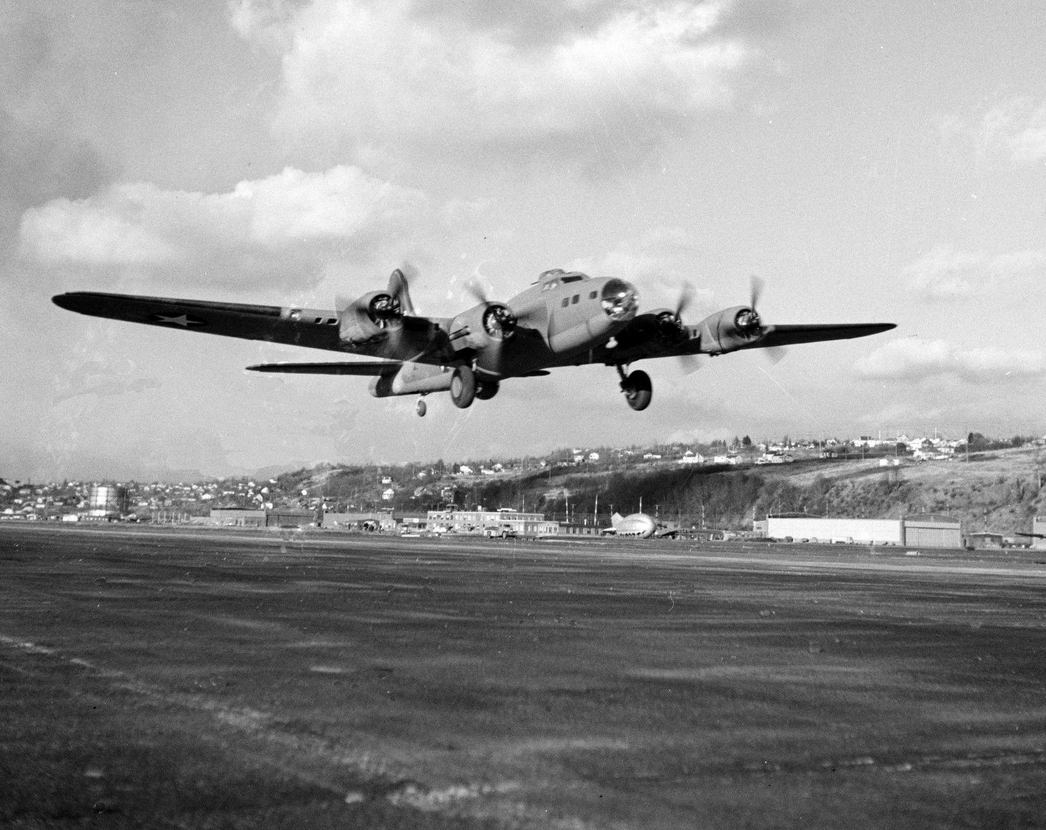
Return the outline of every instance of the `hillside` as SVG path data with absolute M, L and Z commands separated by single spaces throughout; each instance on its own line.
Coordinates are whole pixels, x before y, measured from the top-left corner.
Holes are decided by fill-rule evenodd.
M 689 525 L 741 529 L 769 513 L 798 512 L 821 516 L 888 518 L 927 513 L 943 514 L 962 520 L 968 530 L 988 529 L 1008 534 L 1028 530 L 1033 516 L 1046 514 L 1046 449 L 1033 446 L 976 453 L 950 461 L 908 462 L 899 467 L 881 467 L 878 460 L 809 460 L 783 465 L 733 468 L 683 467 L 673 462 L 616 464 L 594 469 L 569 466 L 535 466 L 492 475 L 462 475 L 419 467 L 400 467 L 382 476 L 373 468 L 315 468 L 282 478 L 283 488 L 308 490 L 310 494 L 357 505 L 380 503 L 382 487 L 395 492 L 383 505 L 401 510 L 427 510 L 451 501 L 460 505 L 515 508 L 540 511 L 560 520 L 606 524 L 612 509 L 625 513 L 640 510 Z

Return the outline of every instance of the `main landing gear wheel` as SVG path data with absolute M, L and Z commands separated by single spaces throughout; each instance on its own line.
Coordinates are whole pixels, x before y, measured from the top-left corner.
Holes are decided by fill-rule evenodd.
M 634 411 L 642 411 L 649 406 L 652 396 L 652 384 L 648 375 L 642 371 L 636 371 L 624 376 L 619 366 L 619 372 L 622 376 L 620 387 L 624 393 L 628 404 Z
M 450 385 L 450 396 L 455 406 L 462 409 L 469 408 L 476 396 L 476 382 L 474 373 L 471 367 L 463 365 L 455 368 Z
M 424 417 L 427 411 L 427 405 L 423 398 L 419 398 L 417 402 L 416 409 L 417 415 L 420 417 Z

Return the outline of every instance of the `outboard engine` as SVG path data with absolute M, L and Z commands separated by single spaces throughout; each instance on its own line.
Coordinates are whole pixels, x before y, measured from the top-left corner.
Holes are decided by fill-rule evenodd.
M 367 343 L 386 335 L 392 330 L 402 326 L 403 312 L 400 299 L 392 293 L 385 291 L 376 291 L 364 295 L 339 312 L 339 339 L 346 344 L 356 346 Z
M 721 311 L 707 317 L 699 326 L 701 351 L 715 355 L 755 345 L 762 337 L 765 331 L 758 314 L 754 309 L 742 305 Z

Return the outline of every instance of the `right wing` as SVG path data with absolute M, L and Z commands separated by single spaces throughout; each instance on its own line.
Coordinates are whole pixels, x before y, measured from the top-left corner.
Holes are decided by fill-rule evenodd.
M 92 292 L 70 292 L 53 297 L 53 302 L 61 308 L 87 315 L 174 329 L 342 352 L 350 352 L 397 361 L 408 359 L 419 362 L 441 364 L 453 358 L 448 349 L 448 338 L 438 322 L 422 317 L 403 315 L 396 329 L 378 330 L 374 336 L 358 342 L 347 342 L 341 332 L 341 318 L 338 311 L 177 299 Z
M 52 301 L 62 308 L 82 314 L 174 329 L 338 351 L 344 351 L 339 339 L 338 316 L 336 312 L 273 306 L 240 304 L 89 292 L 71 292 L 55 296 Z

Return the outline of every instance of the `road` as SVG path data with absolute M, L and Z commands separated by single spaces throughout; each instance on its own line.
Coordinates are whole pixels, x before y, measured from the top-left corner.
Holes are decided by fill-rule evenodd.
M 25 827 L 596 828 L 755 828 L 1040 827 L 1046 810 L 1046 570 L 1044 552 L 906 554 L 881 548 L 676 543 L 475 541 L 41 525 L 3 523 L 0 540 L 0 824 Z

